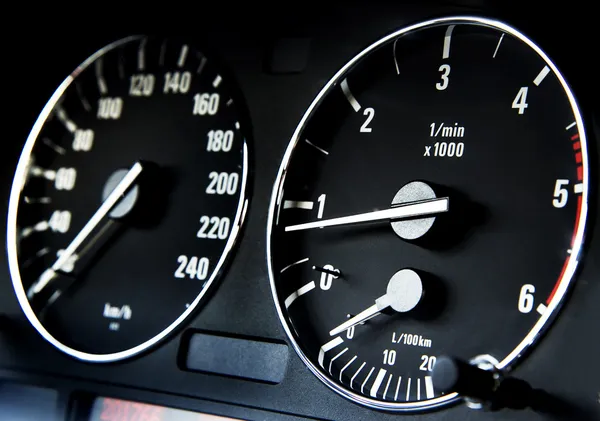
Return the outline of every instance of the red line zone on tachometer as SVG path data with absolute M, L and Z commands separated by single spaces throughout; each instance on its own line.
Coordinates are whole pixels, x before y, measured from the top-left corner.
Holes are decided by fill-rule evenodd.
M 578 181 L 583 181 L 583 170 L 582 159 L 581 144 L 579 140 L 579 134 L 573 134 L 570 139 L 573 143 L 573 149 L 575 153 L 575 160 L 578 165 L 577 168 L 577 177 Z M 580 194 L 577 199 L 577 209 L 576 214 L 577 216 L 570 245 L 572 251 L 575 244 L 575 241 L 579 228 L 582 204 L 582 197 Z M 557 282 L 554 287 L 546 302 L 547 306 L 552 301 L 561 283 L 570 260 L 569 256 L 565 261 Z

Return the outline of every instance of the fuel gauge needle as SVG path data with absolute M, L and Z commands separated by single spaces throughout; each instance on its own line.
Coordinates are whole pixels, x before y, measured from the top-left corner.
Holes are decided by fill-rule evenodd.
M 375 300 L 375 304 L 346 321 L 330 331 L 330 336 L 334 336 L 350 328 L 366 321 L 378 315 L 388 308 L 398 313 L 406 313 L 412 310 L 418 305 L 422 298 L 423 294 L 423 286 L 421 278 L 413 269 L 402 269 L 394 274 L 388 283 L 386 293 Z
M 330 336 L 334 336 L 354 326 L 364 322 L 376 316 L 382 312 L 385 308 L 389 307 L 389 303 L 382 302 L 383 296 L 376 300 L 376 304 L 375 304 L 343 323 L 329 332 Z
M 408 202 L 388 209 L 335 218 L 289 226 L 285 227 L 285 232 L 297 231 L 318 228 L 366 223 L 388 220 L 398 220 L 433 215 L 443 213 L 449 211 L 449 197 L 440 198 Z
M 41 292 L 56 276 L 58 271 L 61 271 L 63 267 L 71 258 L 79 248 L 99 224 L 121 199 L 143 171 L 143 167 L 140 162 L 136 162 L 114 189 L 68 246 L 50 268 L 46 269 L 38 279 L 29 289 L 27 293 L 28 298 L 31 299 Z

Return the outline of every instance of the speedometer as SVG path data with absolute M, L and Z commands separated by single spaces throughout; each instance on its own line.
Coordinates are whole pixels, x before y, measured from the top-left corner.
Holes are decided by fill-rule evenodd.
M 352 401 L 380 409 L 409 410 L 432 408 L 456 400 L 457 393 L 442 393 L 434 388 L 431 372 L 439 355 L 452 355 L 469 361 L 484 361 L 500 370 L 512 367 L 549 325 L 573 280 L 580 256 L 586 222 L 589 174 L 586 137 L 580 111 L 570 89 L 557 67 L 536 44 L 512 27 L 496 21 L 471 17 L 454 17 L 425 22 L 400 30 L 378 41 L 352 59 L 322 89 L 300 122 L 286 152 L 273 190 L 267 240 L 272 291 L 282 323 L 299 356 L 321 381 Z
M 243 127 L 246 120 L 242 101 L 233 81 L 219 60 L 201 52 L 192 42 L 149 37 L 131 37 L 111 44 L 90 57 L 63 82 L 42 111 L 24 147 L 13 182 L 9 208 L 7 244 L 11 274 L 17 297 L 28 319 L 45 339 L 68 355 L 92 362 L 113 361 L 132 356 L 161 341 L 195 310 L 220 276 L 237 240 L 247 204 L 248 149 Z

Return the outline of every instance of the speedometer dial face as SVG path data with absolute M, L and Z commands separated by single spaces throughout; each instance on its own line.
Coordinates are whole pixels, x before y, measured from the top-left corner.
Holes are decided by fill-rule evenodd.
M 107 46 L 83 63 L 61 85 L 45 107 L 30 134 L 18 164 L 11 193 L 7 237 L 11 273 L 18 300 L 33 326 L 54 346 L 79 359 L 98 362 L 119 360 L 139 353 L 165 337 L 195 309 L 219 276 L 238 236 L 247 204 L 248 148 L 242 129 L 244 117 L 235 85 L 215 59 L 205 55 L 191 44 L 177 40 L 134 36 Z
M 269 267 L 273 293 L 283 325 L 301 358 L 318 377 L 337 392 L 357 402 L 381 409 L 407 410 L 431 408 L 457 399 L 456 393 L 442 394 L 434 388 L 431 373 L 438 355 L 452 355 L 468 361 L 480 357 L 502 369 L 509 368 L 536 341 L 556 313 L 572 280 L 579 260 L 587 213 L 588 169 L 586 138 L 579 109 L 565 80 L 545 53 L 521 33 L 502 23 L 479 18 L 459 17 L 425 22 L 397 32 L 373 44 L 343 67 L 318 95 L 302 119 L 287 149 L 273 193 L 268 232 Z

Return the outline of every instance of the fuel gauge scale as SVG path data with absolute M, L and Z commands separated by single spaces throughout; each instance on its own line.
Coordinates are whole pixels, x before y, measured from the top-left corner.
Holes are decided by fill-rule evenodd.
M 547 329 L 561 305 L 578 267 L 586 225 L 589 177 L 586 135 L 577 102 L 559 69 L 531 39 L 504 23 L 476 17 L 451 17 L 415 24 L 377 41 L 348 62 L 322 89 L 302 118 L 285 153 L 273 191 L 267 236 L 271 287 L 281 321 L 296 351 L 312 372 L 334 391 L 362 405 L 393 411 L 421 410 L 445 405 L 459 398 L 456 393 L 442 393 L 433 386 L 432 371 L 439 355 L 452 355 L 467 361 L 485 361 L 501 371 L 511 369 Z

